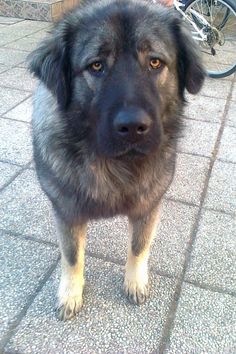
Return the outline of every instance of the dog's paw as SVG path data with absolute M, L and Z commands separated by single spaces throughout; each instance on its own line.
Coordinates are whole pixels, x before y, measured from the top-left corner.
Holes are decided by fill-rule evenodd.
M 84 280 L 82 277 L 73 279 L 65 276 L 62 276 L 60 283 L 58 294 L 58 304 L 56 310 L 58 319 L 65 321 L 71 319 L 79 312 L 82 307 L 83 301 L 83 296 Z
M 60 300 L 56 309 L 56 311 L 58 319 L 64 321 L 69 320 L 76 316 L 76 315 L 80 310 L 82 307 L 83 302 L 82 297 L 83 296 L 71 296 L 66 299 Z
M 124 283 L 124 292 L 130 302 L 139 305 L 144 304 L 147 299 L 149 295 L 149 285 L 148 280 L 144 281 L 143 280 L 139 280 L 129 279 L 126 277 Z

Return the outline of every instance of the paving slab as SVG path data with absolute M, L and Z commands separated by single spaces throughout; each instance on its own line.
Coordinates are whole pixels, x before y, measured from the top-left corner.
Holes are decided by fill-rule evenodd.
M 181 139 L 180 139 L 178 147 L 178 151 L 181 152 L 211 157 L 217 137 L 218 132 L 221 125 L 215 123 L 213 124 L 207 122 L 184 119 L 185 127 L 184 131 L 183 129 L 183 134 Z
M 33 51 L 36 47 L 39 41 L 37 38 L 35 38 L 27 36 L 27 37 L 22 38 L 10 43 L 9 43 L 4 46 L 6 48 L 10 48 L 18 50 L 23 50 L 29 52 Z
M 9 26 L 5 26 L 1 25 L 0 30 L 0 46 L 2 46 L 16 40 L 17 39 L 22 38 L 22 35 L 19 33 L 11 34 L 13 33 L 9 32 Z M 4 29 L 5 31 L 7 28 L 8 32 L 2 33 Z
M 156 237 L 151 249 L 151 253 L 149 263 L 150 267 L 153 271 L 171 275 L 180 275 L 183 266 L 186 248 L 188 244 L 198 208 L 189 206 L 181 203 L 169 201 L 164 201 L 160 226 L 156 232 Z M 92 253 L 110 259 L 114 259 L 125 264 L 128 238 L 128 223 L 126 218 L 117 218 L 102 220 L 94 222 L 89 225 L 87 245 L 87 250 Z
M 11 25 L 16 23 L 19 22 L 23 21 L 23 19 L 16 18 L 12 17 L 8 17 L 0 16 L 0 24 Z
M 217 98 L 217 106 L 215 100 L 211 99 L 208 97 L 200 95 L 192 96 L 194 95 L 189 95 L 188 102 L 188 103 L 184 111 L 184 114 L 186 118 L 196 119 L 196 120 L 212 122 L 220 123 L 222 119 L 224 110 L 225 109 L 226 99 L 221 98 Z
M 28 163 L 32 158 L 32 151 L 31 134 L 30 127 L 27 123 L 13 121 L 9 119 L 0 118 L 0 139 L 1 143 L 0 148 L 0 159 L 8 162 L 15 163 L 20 165 L 24 165 Z
M 123 269 L 117 265 L 88 257 L 86 272 L 87 281 L 84 294 L 84 304 L 82 310 L 74 320 L 63 323 L 57 320 L 54 313 L 55 295 L 58 285 L 58 271 L 46 285 L 36 299 L 18 328 L 17 333 L 13 337 L 7 347 L 9 351 L 15 351 L 26 354 L 31 353 L 37 354 L 56 353 L 60 354 L 69 353 L 87 353 L 146 353 L 157 352 L 161 335 L 171 301 L 173 298 L 175 282 L 167 278 L 155 276 L 151 276 L 151 295 L 146 304 L 139 306 L 129 304 L 122 293 Z
M 233 90 L 232 91 L 232 95 L 231 99 L 234 101 L 236 101 L 236 83 L 234 82 Z
M 226 126 L 224 129 L 220 144 L 219 151 L 217 157 L 222 160 L 236 163 L 236 127 L 232 127 Z M 235 114 L 236 116 L 236 111 Z
M 51 25 L 50 23 L 41 21 L 35 21 L 25 20 L 23 21 L 19 21 L 11 25 L 10 29 L 9 31 L 9 26 L 6 28 L 1 29 L 0 34 L 6 34 L 7 32 L 11 34 L 14 38 L 14 36 L 17 32 L 22 37 L 39 31 L 45 29 L 49 28 Z
M 29 162 L 32 158 L 32 150 L 31 135 L 30 126 L 23 122 L 18 122 L 7 119 L 0 118 L 0 142 L 1 140 L 0 149 L 0 159 L 5 161 L 23 165 Z
M 20 63 L 25 60 L 29 52 L 12 49 L 6 48 L 0 48 L 0 64 L 3 64 L 9 66 L 14 66 Z M 2 83 L 1 84 L 2 86 Z
M 2 87 L 0 87 L 0 114 L 3 114 L 11 109 L 28 97 L 29 97 L 29 93 L 13 89 L 6 88 Z
M 23 31 L 27 32 L 31 34 L 34 33 L 43 29 L 46 29 L 51 27 L 51 23 L 49 22 L 43 21 L 25 20 L 18 23 L 14 24 L 14 29 L 21 30 L 25 30 Z
M 0 190 L 20 169 L 20 167 L 18 166 L 6 163 L 0 162 L 0 172 L 1 170 L 0 177 Z
M 227 163 L 219 161 L 215 161 L 209 182 L 208 188 L 204 204 L 204 207 L 211 208 L 217 210 L 222 210 L 231 213 L 235 213 L 236 207 L 236 165 L 231 163 Z
M 201 91 L 201 95 L 205 95 L 211 97 L 219 98 L 222 99 L 222 98 L 226 99 L 228 96 L 230 92 L 231 86 L 231 80 L 219 80 L 211 78 L 207 78 L 205 81 L 205 82 Z
M 26 170 L 21 174 L 5 189 L 0 194 L 0 228 L 11 230 L 11 231 L 35 237 L 47 241 L 55 241 L 56 239 L 55 231 L 53 227 L 51 207 L 49 202 L 39 187 L 34 170 Z
M 180 276 L 182 272 L 185 259 L 185 253 L 189 243 L 198 211 L 198 207 L 193 207 L 180 203 L 165 201 L 163 204 L 162 214 L 160 227 L 157 231 L 156 239 L 151 250 L 150 265 L 151 268 L 158 272 L 165 273 L 172 276 Z
M 17 66 L 15 67 L 22 68 L 28 69 L 28 63 L 25 61 L 20 62 L 22 63 L 17 64 Z
M 128 220 L 126 217 L 118 216 L 117 217 L 99 220 L 90 222 L 88 226 L 87 239 L 87 243 L 86 250 L 89 252 L 94 254 L 99 257 L 103 257 L 109 259 L 113 259 L 118 262 L 125 264 L 127 251 L 128 239 Z
M 43 39 L 47 36 L 51 29 L 52 25 L 51 24 L 51 28 L 50 26 L 47 28 L 36 32 L 29 35 L 28 36 L 29 39 L 34 38 L 39 39 L 37 40 L 41 40 Z
M 50 23 L 38 21 L 21 21 L 19 22 L 10 26 L 5 26 L 2 28 L 0 28 L 0 45 L 5 45 L 16 40 L 24 37 L 29 35 L 33 35 L 37 36 L 36 34 L 37 32 L 46 31 L 51 28 L 52 24 Z
M 201 354 L 205 353 L 210 354 L 231 354 L 235 353 L 236 343 L 236 298 L 226 294 L 221 294 L 201 289 L 185 283 L 183 289 L 178 307 L 173 330 L 171 335 L 169 349 L 165 352 L 168 354 Z
M 58 256 L 58 251 L 56 248 L 46 245 L 14 237 L 0 231 L 0 267 L 1 271 L 0 286 L 0 310 L 1 314 L 0 321 L 0 343 L 4 334 L 6 334 L 9 327 L 29 300 L 29 298 L 35 291 L 40 282 L 49 268 L 56 260 Z
M 35 163 L 33 159 L 32 161 L 28 167 L 29 168 L 31 169 L 35 169 Z
M 208 211 L 204 211 L 200 223 L 199 229 L 197 233 L 189 267 L 186 274 L 186 279 L 201 284 L 206 284 L 216 288 L 220 288 L 225 291 L 236 293 L 236 223 L 235 217 L 217 212 Z
M 236 102 L 232 101 L 231 100 L 228 112 L 226 116 L 226 125 L 235 127 L 236 129 Z
M 31 122 L 32 114 L 32 97 L 30 97 L 24 101 L 11 110 L 7 112 L 4 116 L 5 117 L 17 120 L 28 122 L 28 123 Z
M 23 68 L 13 68 L 1 74 L 0 75 L 0 79 L 1 85 L 20 90 L 23 90 L 32 92 L 35 88 L 37 80 L 31 75 L 27 69 Z
M 9 67 L 3 64 L 0 64 L 0 73 L 1 73 L 9 69 Z
M 174 179 L 166 195 L 166 196 L 174 199 L 199 205 L 204 184 L 209 167 L 210 159 L 208 158 L 197 156 L 182 154 L 177 154 L 176 169 Z

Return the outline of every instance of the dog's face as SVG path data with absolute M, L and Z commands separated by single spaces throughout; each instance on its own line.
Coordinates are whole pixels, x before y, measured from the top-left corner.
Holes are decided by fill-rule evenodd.
M 62 119 L 66 119 L 76 141 L 76 135 L 80 140 L 85 134 L 93 150 L 102 156 L 114 158 L 123 158 L 128 157 L 137 158 L 145 156 L 158 148 L 167 135 L 171 135 L 171 126 L 176 124 L 176 117 L 180 112 L 184 99 L 185 88 L 191 93 L 197 93 L 203 84 L 204 72 L 194 42 L 172 10 L 142 2 L 120 1 L 105 2 L 101 1 L 87 7 L 82 7 L 69 15 L 56 26 L 50 38 L 43 43 L 41 47 L 33 53 L 31 61 L 31 71 L 37 75 L 56 96 L 62 115 Z

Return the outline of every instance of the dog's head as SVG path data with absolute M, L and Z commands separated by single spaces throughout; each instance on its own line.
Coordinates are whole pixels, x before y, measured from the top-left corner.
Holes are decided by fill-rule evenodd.
M 77 133 L 81 140 L 84 130 L 91 144 L 98 154 L 108 157 L 130 156 L 134 157 L 145 156 L 158 148 L 164 140 L 172 139 L 178 129 L 178 120 L 184 101 L 184 89 L 195 95 L 200 89 L 204 79 L 204 72 L 196 45 L 174 10 L 167 9 L 161 6 L 143 2 L 116 0 L 118 1 L 99 1 L 92 4 L 82 6 L 69 14 L 57 24 L 51 34 L 31 56 L 30 69 L 48 88 L 56 97 L 62 119 L 67 119 L 73 131 L 75 141 Z

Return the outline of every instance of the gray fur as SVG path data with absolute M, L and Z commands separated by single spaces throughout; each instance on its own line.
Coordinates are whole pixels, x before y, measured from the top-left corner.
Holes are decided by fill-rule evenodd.
M 82 5 L 59 21 L 50 35 L 30 56 L 30 69 L 41 81 L 35 93 L 33 119 L 32 123 L 34 152 L 37 174 L 43 190 L 51 201 L 57 216 L 64 228 L 62 247 L 70 265 L 75 265 L 77 254 L 76 243 L 71 237 L 69 230 L 75 226 L 86 223 L 91 219 L 114 216 L 118 214 L 127 215 L 133 222 L 135 226 L 132 244 L 133 253 L 138 257 L 148 240 L 148 235 L 143 233 L 152 211 L 156 208 L 171 182 L 174 174 L 177 141 L 182 128 L 182 112 L 185 101 L 184 96 L 185 89 L 192 93 L 197 93 L 203 84 L 204 73 L 196 46 L 174 11 L 142 1 L 122 0 L 92 2 Z M 130 145 L 117 138 L 112 129 L 112 124 L 115 114 L 129 105 L 142 108 L 149 116 L 152 122 L 152 128 L 141 144 Z M 95 77 L 89 70 L 89 66 L 99 56 L 105 63 L 105 73 L 100 77 Z M 160 73 L 151 71 L 148 62 L 153 56 L 160 58 L 163 63 Z

